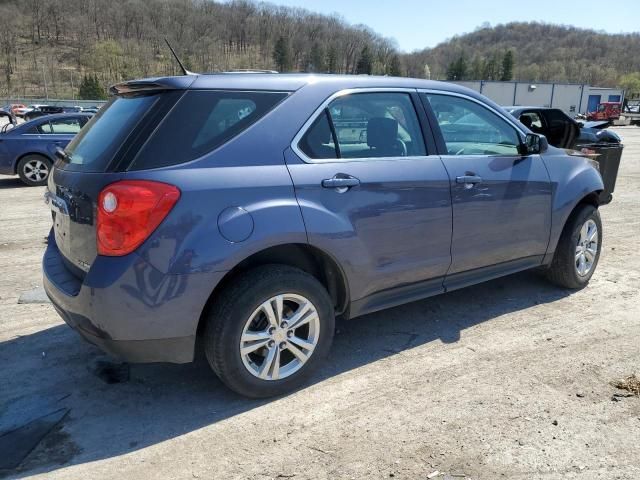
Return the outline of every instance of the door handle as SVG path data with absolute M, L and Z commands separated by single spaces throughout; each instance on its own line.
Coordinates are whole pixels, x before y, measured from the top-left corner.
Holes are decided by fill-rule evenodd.
M 346 191 L 352 187 L 358 186 L 360 183 L 359 179 L 349 175 L 341 176 L 338 174 L 332 178 L 322 180 L 322 187 L 327 188 L 333 188 L 337 189 L 341 193 Z
M 464 176 L 460 176 L 456 177 L 456 183 L 460 184 L 464 184 L 467 188 L 472 188 L 470 187 L 474 185 L 482 182 L 482 178 L 480 176 L 474 175 L 462 175 Z

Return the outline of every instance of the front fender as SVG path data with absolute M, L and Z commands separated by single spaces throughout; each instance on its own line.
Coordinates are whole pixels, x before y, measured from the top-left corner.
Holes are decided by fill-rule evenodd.
M 571 213 L 580 202 L 591 194 L 601 192 L 604 188 L 601 175 L 591 164 L 588 160 L 582 157 L 571 156 L 559 149 L 551 150 L 542 157 L 551 179 L 553 196 L 552 205 L 552 224 L 545 262 L 550 261 L 554 253 L 562 231 Z

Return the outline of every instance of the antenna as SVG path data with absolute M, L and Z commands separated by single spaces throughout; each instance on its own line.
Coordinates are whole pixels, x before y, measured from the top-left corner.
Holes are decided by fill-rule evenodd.
M 176 61 L 180 67 L 183 73 L 183 75 L 196 75 L 196 74 L 186 69 L 176 53 L 167 39 L 168 38 L 164 38 L 165 41 Z

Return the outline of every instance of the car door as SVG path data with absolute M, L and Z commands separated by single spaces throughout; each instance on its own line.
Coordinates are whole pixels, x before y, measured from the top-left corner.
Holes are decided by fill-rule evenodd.
M 450 263 L 451 221 L 451 205 L 448 176 L 427 129 L 423 129 L 425 116 L 415 91 L 358 91 L 343 95 L 338 94 L 324 104 L 302 129 L 285 155 L 307 230 L 309 242 L 334 256 L 345 271 L 349 282 L 352 310 L 371 311 L 396 302 L 404 295 L 424 296 L 430 292 L 442 291 L 442 281 Z M 425 135 L 432 145 L 428 152 L 425 147 Z M 375 293 L 387 292 L 375 300 Z M 403 286 L 398 290 L 386 291 L 395 286 Z M 370 299 L 359 306 L 357 300 Z
M 578 124 L 561 110 L 557 109 L 541 109 L 539 113 L 545 121 L 545 129 L 544 133 L 550 145 L 567 149 L 574 147 L 576 138 L 579 136 L 580 128 Z
M 448 172 L 451 184 L 453 216 L 452 262 L 445 284 L 449 288 L 471 283 L 481 277 L 502 274 L 539 264 L 548 246 L 551 223 L 551 185 L 547 171 L 539 155 L 519 155 L 519 146 L 524 137 L 507 115 L 473 98 L 455 94 L 423 92 L 421 96 L 436 126 L 436 140 L 443 154 L 441 158 Z
M 48 119 L 43 121 L 28 132 L 31 140 L 39 144 L 39 150 L 48 153 L 52 159 L 54 157 L 56 147 L 64 148 L 82 128 L 82 119 L 78 117 L 65 117 L 61 118 Z
M 5 133 L 0 133 L 0 174 L 5 174 L 10 175 L 14 174 L 13 162 L 13 158 L 11 154 L 10 146 L 12 137 L 9 128 Z

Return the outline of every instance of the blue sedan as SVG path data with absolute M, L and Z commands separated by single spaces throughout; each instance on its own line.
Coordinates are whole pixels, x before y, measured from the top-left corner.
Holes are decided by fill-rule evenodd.
M 5 125 L 0 133 L 0 174 L 7 175 L 18 175 L 25 184 L 31 186 L 41 186 L 46 184 L 52 166 L 55 160 L 55 152 L 57 147 L 64 148 L 90 119 L 93 114 L 76 113 L 72 114 L 59 114 L 42 117 L 11 128 Z

